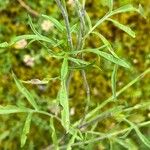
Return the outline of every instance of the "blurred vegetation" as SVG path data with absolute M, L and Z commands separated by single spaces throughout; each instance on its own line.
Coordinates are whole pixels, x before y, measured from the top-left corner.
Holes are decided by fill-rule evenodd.
M 146 0 L 119 0 L 115 2 L 115 7 L 117 7 L 130 2 L 136 6 L 140 3 L 144 8 L 147 19 L 145 19 L 135 13 L 120 14 L 115 16 L 121 23 L 128 24 L 136 33 L 136 38 L 133 39 L 109 23 L 103 23 L 98 30 L 106 36 L 110 40 L 118 55 L 128 60 L 132 66 L 132 70 L 119 70 L 117 82 L 117 90 L 118 90 L 125 85 L 150 66 L 150 20 L 150 1 Z M 0 49 L 0 105 L 14 104 L 19 106 L 28 105 L 21 94 L 18 90 L 11 76 L 11 70 L 13 70 L 20 80 L 41 79 L 49 77 L 55 77 L 59 75 L 59 70 L 60 62 L 52 58 L 51 59 L 40 44 L 36 43 L 28 48 L 20 49 L 14 47 L 7 49 Z M 28 19 L 27 15 L 29 12 L 24 8 L 20 4 L 17 0 L 0 0 L 0 42 L 9 41 L 14 36 L 32 32 L 27 23 Z M 88 79 L 91 89 L 92 95 L 91 108 L 93 108 L 111 95 L 111 81 L 110 81 L 112 69 L 109 63 L 97 60 L 92 55 L 91 58 L 86 59 L 92 59 L 100 64 L 102 71 L 91 69 L 86 70 L 88 75 Z M 6 115 L 0 116 L 0 149 L 17 150 L 20 146 L 20 136 L 25 118 L 25 114 L 16 114 L 14 115 Z M 35 115 L 32 120 L 31 131 L 26 145 L 24 149 L 41 149 L 49 145 L 51 140 L 49 132 L 49 121 L 47 117 Z M 146 102 L 150 100 L 150 74 L 131 87 L 119 97 L 118 103 L 128 106 L 132 106 L 138 103 Z M 25 85 L 33 94 L 41 108 L 48 111 L 56 111 L 55 104 L 50 101 L 56 98 L 59 86 L 59 82 L 56 79 L 45 86 Z M 73 79 L 71 83 L 70 102 L 71 109 L 75 111 L 75 114 L 73 114 L 72 119 L 79 119 L 84 109 L 86 103 L 85 98 L 85 93 L 82 82 L 80 71 L 75 71 Z M 57 18 L 62 19 L 57 7 L 53 1 L 37 0 L 25 0 L 26 4 L 30 6 L 34 10 L 40 14 L 44 14 L 51 15 Z M 86 8 L 93 21 L 95 21 L 104 15 L 107 9 L 105 5 L 105 0 L 87 0 Z M 150 119 L 150 107 L 148 108 L 144 108 L 134 112 L 134 114 L 130 117 L 133 122 L 137 123 L 145 121 Z M 99 123 L 99 130 L 106 132 L 113 129 L 115 125 L 115 121 L 112 119 L 107 119 Z M 133 133 L 126 141 L 131 144 L 135 150 L 146 150 L 146 147 L 142 145 Z M 36 16 L 32 16 L 33 21 L 37 26 L 38 31 L 47 36 L 53 31 L 45 32 L 41 29 L 42 18 Z M 24 61 L 24 55 L 29 55 L 34 58 L 33 66 L 28 66 Z M 100 44 L 100 40 L 91 38 L 87 44 L 94 48 Z M 108 149 L 106 140 L 98 145 L 97 149 L 101 150 Z M 150 140 L 150 128 L 146 127 L 141 130 Z M 118 150 L 122 148 L 118 145 L 114 145 L 114 149 Z M 70 15 L 75 17 L 71 6 L 70 8 Z M 111 105 L 107 105 L 104 109 L 108 109 Z M 121 129 L 123 126 L 119 125 Z

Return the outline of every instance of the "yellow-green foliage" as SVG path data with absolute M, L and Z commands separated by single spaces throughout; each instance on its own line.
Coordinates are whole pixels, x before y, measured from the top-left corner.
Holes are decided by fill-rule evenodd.
M 117 91 L 144 71 L 150 66 L 150 44 L 149 39 L 150 27 L 149 23 L 150 3 L 148 0 L 119 0 L 115 3 L 115 7 L 117 7 L 130 2 L 136 6 L 140 3 L 144 7 L 147 20 L 135 13 L 131 13 L 119 14 L 115 16 L 115 19 L 125 25 L 128 24 L 136 32 L 136 38 L 132 38 L 114 26 L 113 26 L 111 22 L 104 22 L 97 30 L 107 37 L 119 56 L 126 58 L 133 68 L 127 71 L 121 70 L 118 71 L 117 80 Z M 18 106 L 29 105 L 28 103 L 18 90 L 11 75 L 12 69 L 19 79 L 24 80 L 39 79 L 41 80 L 56 77 L 58 76 L 60 72 L 59 68 L 62 64 L 57 60 L 48 56 L 48 53 L 38 42 L 29 48 L 19 49 L 14 46 L 7 49 L 0 49 L 0 105 L 14 104 Z M 17 1 L 7 0 L 0 0 L 0 43 L 7 41 L 9 42 L 14 36 L 23 34 L 32 33 L 31 30 L 27 24 L 27 12 Z M 97 58 L 93 54 L 86 56 L 85 54 L 85 59 L 95 61 L 97 65 L 100 65 L 101 70 L 95 69 L 86 69 L 87 76 L 91 89 L 91 97 L 92 101 L 90 105 L 94 108 L 100 103 L 112 95 L 111 88 L 111 79 L 112 67 L 109 63 Z M 15 150 L 20 149 L 20 138 L 26 117 L 24 114 L 16 114 L 9 116 L 0 116 L 0 149 L 4 149 Z M 59 79 L 54 79 L 46 85 L 30 85 L 26 84 L 26 86 L 38 103 L 42 109 L 52 112 L 57 113 L 57 104 L 55 101 L 60 85 Z M 24 149 L 41 149 L 47 146 L 50 142 L 49 123 L 49 119 L 43 116 L 35 116 L 32 120 L 32 125 L 28 137 L 27 144 Z M 145 78 L 131 87 L 120 96 L 118 103 L 127 106 L 132 106 L 139 103 L 143 103 L 150 100 L 150 73 Z M 83 113 L 86 102 L 85 96 L 86 94 L 84 90 L 80 72 L 77 69 L 74 74 L 71 84 L 70 91 L 70 105 L 71 109 L 75 109 L 75 114 L 72 119 L 73 120 L 79 119 Z M 26 0 L 26 3 L 39 13 L 50 15 L 57 18 L 62 19 L 62 17 L 58 15 L 58 10 L 53 1 L 38 0 L 38 1 Z M 87 7 L 87 11 L 93 22 L 94 22 L 99 18 L 103 16 L 108 9 L 104 0 L 87 0 L 86 7 Z M 142 109 L 136 110 L 130 118 L 134 123 L 139 123 L 150 119 L 150 113 L 147 107 L 143 107 Z M 106 132 L 113 129 L 117 122 L 113 119 L 105 119 L 99 126 L 98 130 L 102 132 Z M 33 17 L 33 22 L 38 23 L 36 26 L 39 32 L 47 36 L 54 33 L 50 30 L 48 33 L 41 30 L 41 25 L 44 18 Z M 101 42 L 98 37 L 94 36 L 87 40 L 89 41 L 85 44 L 94 48 L 100 46 Z M 24 59 L 27 54 L 34 58 L 34 64 L 30 66 L 25 63 Z M 136 149 L 139 147 L 138 143 L 130 137 L 125 141 Z M 99 150 L 104 149 L 109 147 L 104 147 L 102 142 L 98 146 Z M 103 108 L 104 111 L 109 108 L 114 104 L 110 104 Z M 69 11 L 73 17 L 75 15 L 70 7 Z M 61 132 L 62 128 L 58 123 L 58 132 Z M 124 123 L 118 127 L 121 129 L 125 127 Z M 146 132 L 148 131 L 145 127 L 142 132 Z M 140 149 L 144 150 L 144 145 Z M 115 141 L 115 138 L 110 140 Z M 116 145 L 116 150 L 119 149 Z

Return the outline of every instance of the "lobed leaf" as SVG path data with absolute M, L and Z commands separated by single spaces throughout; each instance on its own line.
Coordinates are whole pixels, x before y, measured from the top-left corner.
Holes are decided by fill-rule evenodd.
M 32 117 L 32 113 L 29 113 L 26 119 L 22 133 L 21 138 L 21 146 L 22 148 L 25 144 L 27 139 L 27 134 L 28 134 L 30 130 L 30 126 Z
M 17 78 L 15 74 L 12 72 L 12 75 L 17 86 L 21 93 L 25 96 L 28 101 L 35 109 L 36 110 L 38 110 L 38 106 L 35 101 L 32 95 L 31 94 L 23 85 Z

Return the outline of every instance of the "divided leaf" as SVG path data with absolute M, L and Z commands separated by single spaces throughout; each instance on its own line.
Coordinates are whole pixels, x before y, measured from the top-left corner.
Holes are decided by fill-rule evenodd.
M 17 78 L 15 74 L 12 72 L 12 75 L 17 86 L 21 93 L 25 96 L 28 101 L 35 109 L 36 110 L 38 110 L 38 106 L 35 101 L 32 95 L 31 94 L 23 85 Z
M 27 134 L 28 134 L 30 130 L 30 126 L 32 117 L 32 113 L 29 113 L 26 119 L 22 133 L 21 138 L 21 146 L 22 148 L 25 144 L 27 139 Z
M 109 18 L 108 20 L 107 18 L 107 20 L 112 22 L 115 26 L 119 28 L 128 34 L 132 37 L 135 38 L 136 36 L 135 37 L 135 32 L 131 30 L 131 28 L 124 25 L 115 20 Z

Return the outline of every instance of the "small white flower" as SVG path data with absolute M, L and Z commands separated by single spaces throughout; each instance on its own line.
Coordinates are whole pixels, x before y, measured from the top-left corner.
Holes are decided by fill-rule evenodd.
M 53 29 L 54 25 L 51 21 L 47 20 L 44 20 L 41 25 L 42 31 L 43 29 L 46 33 L 47 32 L 51 29 Z
M 70 114 L 72 117 L 75 113 L 75 108 L 73 106 L 70 110 Z
M 17 49 L 24 49 L 27 45 L 27 41 L 24 39 L 21 40 L 15 43 L 14 47 Z
M 23 63 L 24 62 L 26 66 L 33 67 L 34 65 L 34 58 L 29 55 L 25 55 L 23 59 Z

